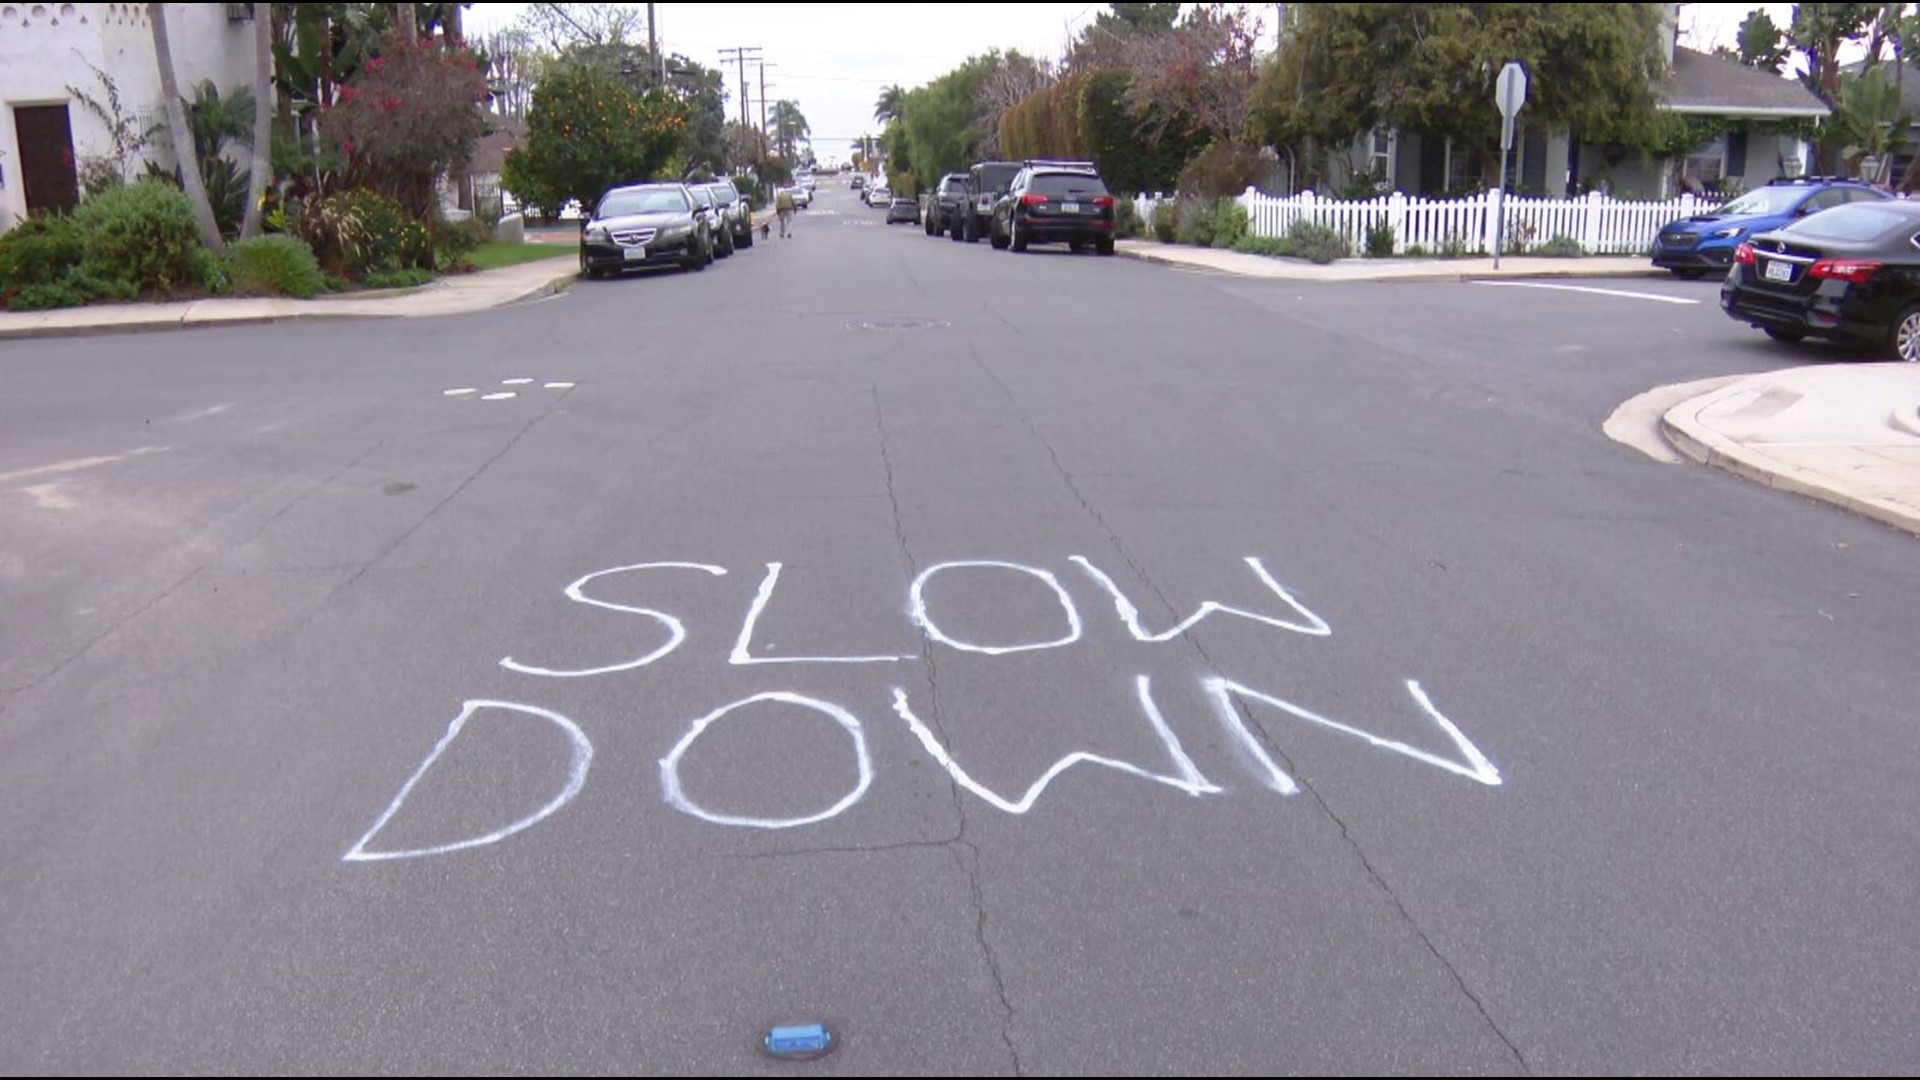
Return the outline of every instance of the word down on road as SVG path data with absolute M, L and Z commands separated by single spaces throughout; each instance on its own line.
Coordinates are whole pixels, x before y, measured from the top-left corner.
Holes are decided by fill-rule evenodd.
M 560 811 L 583 790 L 595 754 L 592 743 L 577 723 L 552 709 L 502 700 L 468 700 L 383 812 L 342 858 L 350 862 L 414 859 L 487 846 L 525 831 Z M 658 764 L 663 801 L 676 810 L 711 824 L 756 829 L 787 829 L 827 822 L 861 802 L 875 775 L 863 725 L 849 707 L 799 693 L 780 690 L 755 693 L 694 719 Z M 566 740 L 570 755 L 566 778 L 559 790 L 536 810 L 498 829 L 435 846 L 379 850 L 373 843 L 404 806 L 409 795 L 476 715 L 485 710 L 526 718 L 547 725 Z M 682 786 L 680 763 L 705 732 L 724 719 L 766 704 L 817 712 L 843 730 L 855 769 L 854 784 L 839 800 L 814 814 L 774 819 L 735 815 L 696 802 Z M 1071 647 L 1081 639 L 1084 626 L 1072 596 L 1051 570 L 1006 561 L 963 560 L 938 563 L 920 571 L 908 588 L 907 618 L 931 649 L 940 648 L 990 657 Z M 1458 757 L 1444 756 L 1363 730 L 1217 673 L 1199 681 L 1216 719 L 1262 785 L 1284 796 L 1298 795 L 1301 788 L 1247 723 L 1241 707 L 1263 707 L 1492 788 L 1503 784 L 1500 770 L 1438 709 L 1418 681 L 1409 679 L 1404 686 L 1414 705 L 1452 745 Z M 1170 769 L 1161 771 L 1079 750 L 1055 760 L 1017 799 L 995 791 L 975 779 L 913 708 L 911 694 L 897 684 L 891 688 L 891 711 L 956 785 L 1001 812 L 1027 814 L 1056 777 L 1078 764 L 1099 766 L 1196 797 L 1223 795 L 1227 790 L 1203 774 L 1159 710 L 1148 675 L 1134 677 L 1134 690 L 1142 718 L 1165 751 Z M 962 639 L 943 627 L 930 608 L 926 587 L 940 575 L 958 570 L 988 571 L 1034 582 L 1060 608 L 1060 633 L 1041 640 L 992 643 Z M 1067 560 L 1110 599 L 1119 623 L 1134 640 L 1145 643 L 1171 643 L 1211 616 L 1235 617 L 1301 636 L 1330 637 L 1331 626 L 1273 577 L 1259 556 L 1243 559 L 1256 582 L 1280 602 L 1280 612 L 1261 612 L 1206 599 L 1185 619 L 1160 631 L 1148 628 L 1139 609 L 1112 577 L 1082 555 Z M 565 587 L 564 595 L 578 604 L 643 617 L 656 623 L 665 637 L 638 658 L 574 668 L 504 656 L 498 666 L 518 674 L 547 679 L 580 679 L 615 675 L 648 667 L 678 650 L 688 637 L 683 618 L 669 612 L 600 599 L 587 591 L 595 583 L 620 574 L 687 573 L 726 577 L 728 568 L 703 562 L 658 561 L 612 567 L 586 574 Z M 748 605 L 727 662 L 732 667 L 817 664 L 895 666 L 921 661 L 927 654 L 756 657 L 752 647 L 757 627 L 775 595 L 785 566 L 771 561 Z

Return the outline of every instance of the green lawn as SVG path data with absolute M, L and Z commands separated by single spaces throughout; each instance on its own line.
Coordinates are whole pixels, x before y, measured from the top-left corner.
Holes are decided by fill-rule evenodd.
M 524 243 L 516 244 L 489 242 L 474 250 L 468 257 L 476 269 L 482 271 L 502 268 L 545 259 L 577 255 L 577 246 L 565 244 Z

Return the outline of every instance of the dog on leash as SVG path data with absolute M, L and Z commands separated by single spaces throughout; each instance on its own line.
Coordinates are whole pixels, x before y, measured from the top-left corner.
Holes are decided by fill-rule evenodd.
M 770 238 L 770 223 L 763 222 L 760 228 L 760 238 L 764 240 Z

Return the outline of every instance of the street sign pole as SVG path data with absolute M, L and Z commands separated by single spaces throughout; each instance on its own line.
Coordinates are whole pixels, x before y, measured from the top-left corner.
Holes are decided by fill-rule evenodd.
M 1504 239 L 1504 227 L 1506 215 L 1506 194 L 1510 157 L 1515 131 L 1515 118 L 1525 103 L 1527 94 L 1527 76 L 1524 68 L 1518 61 L 1510 61 L 1501 69 L 1496 86 L 1496 103 L 1502 117 L 1501 149 L 1502 153 L 1499 187 L 1494 196 L 1497 212 L 1494 243 L 1494 268 L 1498 270 Z

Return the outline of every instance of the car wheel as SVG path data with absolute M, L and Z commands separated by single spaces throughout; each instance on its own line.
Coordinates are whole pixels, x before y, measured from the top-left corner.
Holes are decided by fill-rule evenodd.
M 582 248 L 579 255 L 580 275 L 590 280 L 600 280 L 603 275 L 601 271 L 591 266 L 584 248 Z
M 1700 268 L 1679 268 L 1669 268 L 1671 273 L 1676 277 L 1683 280 L 1698 280 L 1704 277 L 1708 271 Z
M 1894 358 L 1909 363 L 1920 363 L 1920 305 L 1912 305 L 1903 311 L 1895 324 L 1888 343 Z
M 717 244 L 716 257 L 721 258 L 729 257 L 733 254 L 734 246 L 730 230 L 723 230 Z
M 1111 237 L 1102 237 L 1097 239 L 1096 244 L 1096 250 L 1100 256 L 1111 256 L 1115 254 L 1115 240 Z
M 1797 345 L 1804 341 L 1806 337 L 1805 332 L 1768 327 L 1764 327 L 1763 331 L 1767 336 L 1776 341 L 1791 345 Z
M 753 231 L 750 223 L 749 228 L 742 236 L 737 238 L 736 245 L 738 248 L 745 249 L 752 248 L 754 244 Z
M 992 248 L 996 250 L 1006 250 L 1011 242 L 999 231 L 997 218 L 991 220 L 988 226 L 989 242 Z
M 715 242 L 710 234 L 706 242 L 704 260 L 703 266 L 709 266 L 714 264 L 716 260 L 715 247 Z
M 1010 220 L 1008 227 L 1008 244 L 1013 252 L 1022 253 L 1028 251 L 1028 239 L 1020 233 L 1017 222 Z
M 976 217 L 972 212 L 968 212 L 963 218 L 964 228 L 964 240 L 968 243 L 973 243 L 981 239 L 980 232 L 980 227 Z
M 951 240 L 955 242 L 962 242 L 964 239 L 962 222 L 960 217 L 956 216 L 946 224 L 948 229 Z
M 933 216 L 930 214 L 924 218 L 924 231 L 927 236 L 935 236 L 938 232 L 936 222 Z
M 1069 249 L 1072 254 L 1082 254 L 1085 250 L 1085 245 L 1083 241 L 1069 241 Z

